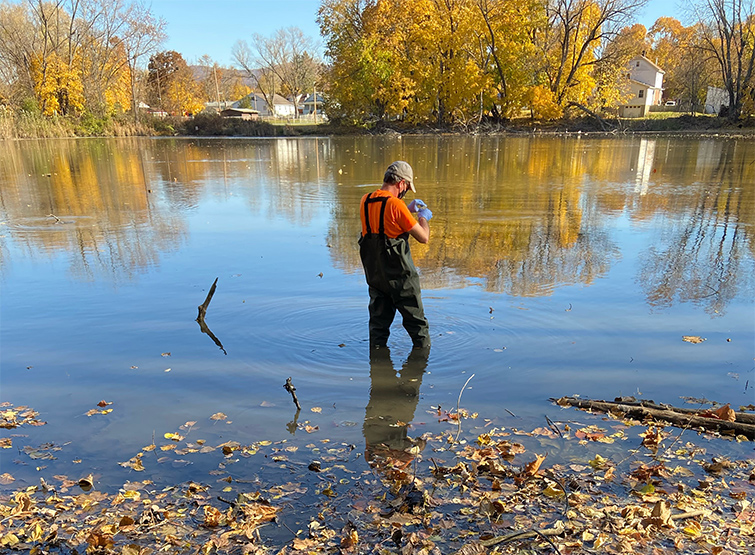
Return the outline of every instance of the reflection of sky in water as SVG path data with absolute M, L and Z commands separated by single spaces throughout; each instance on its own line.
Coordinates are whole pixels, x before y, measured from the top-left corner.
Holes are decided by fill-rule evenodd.
M 125 461 L 150 440 L 193 419 L 209 441 L 310 440 L 287 432 L 293 408 L 281 384 L 291 375 L 305 409 L 299 418 L 320 426 L 322 436 L 361 445 L 365 409 L 381 414 L 380 395 L 374 395 L 366 346 L 367 296 L 357 253 L 358 201 L 393 159 L 407 159 L 414 164 L 420 196 L 433 210 L 431 245 L 412 247 L 422 277 L 434 341 L 415 407 L 397 407 L 422 423 L 412 435 L 436 425 L 428 407 L 454 407 L 463 382 L 475 372 L 462 404 L 499 425 L 527 428 L 549 414 L 551 418 L 580 418 L 549 405 L 546 399 L 572 393 L 599 399 L 632 394 L 680 405 L 679 396 L 705 397 L 737 406 L 753 401 L 753 231 L 755 167 L 752 142 L 655 139 L 599 140 L 406 137 L 402 139 L 361 138 L 270 140 L 115 140 L 14 142 L 0 156 L 1 400 L 34 406 L 50 424 L 28 431 L 29 442 L 70 441 L 69 457 L 52 464 L 62 472 L 75 452 L 99 465 L 105 480 L 120 480 L 109 457 Z M 224 355 L 193 319 L 214 277 L 220 280 L 205 321 L 228 352 Z M 410 341 L 397 322 L 392 340 L 394 368 L 399 371 Z M 98 419 L 81 416 L 103 398 L 114 401 L 112 416 Z M 234 422 L 227 429 L 206 419 L 220 410 Z M 700 335 L 708 339 L 700 345 L 683 343 L 682 335 Z M 191 470 L 206 476 L 206 463 Z

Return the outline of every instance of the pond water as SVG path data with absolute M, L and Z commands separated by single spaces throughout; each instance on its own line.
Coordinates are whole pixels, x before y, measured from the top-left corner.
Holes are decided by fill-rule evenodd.
M 5 142 L 0 150 L 1 401 L 35 408 L 47 425 L 2 431 L 14 448 L 0 452 L 1 473 L 12 473 L 18 485 L 37 483 L 40 474 L 94 475 L 100 488 L 117 487 L 131 477 L 207 481 L 224 456 L 165 452 L 140 475 L 119 465 L 151 443 L 165 444 L 164 434 L 176 432 L 211 443 L 272 441 L 300 447 L 326 439 L 364 451 L 366 442 L 398 442 L 412 436 L 444 426 L 432 413 L 456 408 L 464 384 L 461 406 L 480 415 L 473 425 L 527 429 L 584 416 L 552 405 L 548 398 L 574 394 L 603 400 L 625 395 L 683 406 L 688 397 L 741 406 L 755 402 L 755 141 L 718 138 L 438 137 L 408 136 L 237 140 L 155 139 L 60 140 Z M 359 197 L 377 186 L 387 165 L 400 158 L 414 165 L 418 195 L 434 212 L 429 245 L 412 244 L 434 343 L 427 359 L 410 359 L 410 340 L 396 320 L 390 342 L 390 358 L 370 361 L 367 343 L 367 292 L 357 250 Z M 54 442 L 56 459 L 35 459 L 19 449 Z M 218 284 L 202 330 L 194 318 L 215 278 Z M 237 462 L 237 477 L 258 473 L 260 462 Z M 303 409 L 299 415 L 283 385 L 290 376 Z M 85 415 L 102 399 L 110 403 L 108 414 Z M 685 342 L 683 335 L 704 337 L 703 343 Z

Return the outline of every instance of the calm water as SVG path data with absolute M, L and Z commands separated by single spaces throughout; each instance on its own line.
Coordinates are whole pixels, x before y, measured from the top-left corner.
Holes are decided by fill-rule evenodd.
M 78 476 L 94 471 L 101 487 L 118 486 L 135 473 L 118 465 L 149 444 L 195 420 L 191 435 L 212 444 L 268 440 L 302 446 L 327 439 L 365 447 L 364 434 L 388 438 L 405 431 L 395 421 L 414 422 L 410 436 L 439 427 L 430 407 L 455 408 L 462 385 L 474 373 L 460 404 L 496 425 L 526 429 L 583 415 L 552 406 L 547 398 L 573 394 L 600 399 L 626 394 L 682 406 L 682 397 L 704 398 L 737 406 L 755 402 L 755 263 L 755 142 L 743 140 L 396 137 L 276 140 L 82 140 L 5 142 L 0 150 L 1 401 L 34 407 L 49 424 L 3 431 L 3 438 L 15 433 L 13 449 L 0 452 L 0 471 L 14 474 L 18 484 L 36 483 L 40 472 Z M 392 359 L 370 364 L 367 346 L 367 293 L 357 251 L 359 198 L 380 182 L 384 168 L 396 158 L 413 163 L 419 195 L 433 210 L 430 245 L 413 245 L 434 341 L 428 361 L 406 363 L 411 342 L 397 321 L 391 341 Z M 151 464 L 138 478 L 206 480 L 223 456 L 167 453 L 169 464 Z M 34 461 L 17 449 L 49 442 L 61 446 L 54 460 Z M 219 282 L 207 315 L 208 335 L 194 320 L 214 278 Z M 291 376 L 304 410 L 298 416 L 282 384 Z M 85 416 L 101 399 L 112 403 L 109 415 Z M 238 463 L 239 476 L 258 471 L 253 458 Z M 707 338 L 701 345 L 681 341 L 685 334 Z M 318 426 L 312 434 L 294 424 Z M 208 419 L 220 411 L 226 420 Z

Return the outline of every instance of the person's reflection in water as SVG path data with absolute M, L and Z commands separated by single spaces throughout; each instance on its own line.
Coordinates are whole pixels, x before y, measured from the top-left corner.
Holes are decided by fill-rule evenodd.
M 414 458 L 413 449 L 418 443 L 408 436 L 407 428 L 413 419 L 418 402 L 421 383 L 428 361 L 429 347 L 413 349 L 398 374 L 394 368 L 388 347 L 370 349 L 370 366 L 371 386 L 370 397 L 366 410 L 363 432 L 366 444 L 365 451 L 365 459 L 373 466 L 387 470 L 387 467 L 406 468 Z

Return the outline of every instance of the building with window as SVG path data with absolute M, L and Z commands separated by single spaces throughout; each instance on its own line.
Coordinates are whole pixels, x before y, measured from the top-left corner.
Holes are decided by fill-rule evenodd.
M 643 55 L 635 57 L 630 61 L 628 70 L 625 74 L 626 82 L 625 88 L 627 95 L 626 103 L 619 108 L 619 116 L 629 118 L 646 116 L 650 110 L 650 106 L 661 104 L 663 91 L 663 79 L 665 72 Z

